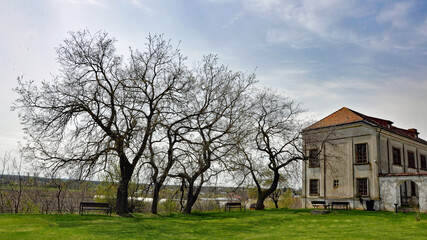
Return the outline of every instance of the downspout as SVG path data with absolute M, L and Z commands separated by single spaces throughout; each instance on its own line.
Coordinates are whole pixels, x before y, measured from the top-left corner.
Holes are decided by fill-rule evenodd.
M 324 176 L 323 180 L 324 186 L 324 192 L 323 190 L 324 195 L 324 199 L 326 202 L 326 147 L 325 143 L 323 143 L 323 147 L 324 159 Z
M 377 164 L 379 167 L 378 175 L 379 174 L 383 173 L 382 172 L 382 166 L 381 149 L 381 135 L 380 137 L 382 129 L 380 127 L 379 130 L 377 138 L 378 149 L 377 158 L 378 158 L 377 161 L 378 161 Z
M 380 209 L 381 197 L 381 187 L 380 183 L 379 174 L 382 173 L 381 162 L 382 162 L 381 153 L 381 133 L 382 129 L 380 127 L 379 130 L 377 140 L 378 147 L 377 158 L 378 158 L 377 163 L 377 167 L 379 167 L 379 168 L 376 175 L 378 187 L 378 198 L 379 200 L 378 205 L 380 211 L 381 207 Z M 379 161 L 379 165 L 378 163 Z
M 304 159 L 303 163 L 304 165 L 304 193 L 305 199 L 304 204 L 304 208 L 307 208 L 307 171 L 306 173 L 307 169 L 307 163 Z M 304 139 L 304 146 L 303 153 L 306 154 L 307 149 L 306 145 L 306 141 Z M 305 160 L 305 157 L 304 158 Z
M 354 160 L 354 138 L 352 138 L 352 156 L 351 154 L 352 158 L 351 160 L 352 166 L 352 183 L 353 181 L 352 190 L 353 207 L 354 208 L 355 206 L 355 197 L 354 199 L 355 193 L 355 170 L 354 163 L 355 165 Z

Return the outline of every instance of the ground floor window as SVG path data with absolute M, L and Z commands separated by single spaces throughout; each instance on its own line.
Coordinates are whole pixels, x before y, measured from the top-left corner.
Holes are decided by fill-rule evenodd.
M 318 195 L 319 193 L 319 180 L 317 179 L 310 179 L 310 187 L 309 191 L 310 195 Z
M 356 178 L 357 191 L 357 195 L 360 196 L 368 196 L 368 179 L 366 178 L 358 178 L 357 180 Z
M 416 189 L 417 187 L 415 182 L 411 181 L 411 196 L 417 196 L 416 191 L 417 193 Z
M 334 180 L 333 183 L 333 187 L 336 188 L 339 186 L 339 180 Z

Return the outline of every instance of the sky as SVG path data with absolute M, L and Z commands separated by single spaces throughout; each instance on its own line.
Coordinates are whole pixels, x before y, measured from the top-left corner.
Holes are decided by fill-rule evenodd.
M 162 34 L 180 47 L 183 54 L 187 56 L 189 65 L 199 60 L 206 54 L 217 54 L 221 63 L 228 65 L 231 69 L 250 73 L 255 71 L 259 86 L 272 88 L 299 103 L 305 111 L 304 117 L 320 119 L 343 107 L 347 107 L 364 114 L 393 121 L 396 127 L 418 129 L 421 138 L 427 139 L 427 1 L 357 0 L 261 0 L 125 0 L 121 1 L 105 0 L 0 0 L 0 120 L 0 154 L 18 150 L 18 142 L 24 140 L 17 112 L 11 112 L 10 107 L 17 97 L 12 89 L 17 86 L 17 77 L 22 76 L 27 80 L 38 82 L 51 80 L 58 72 L 55 50 L 68 35 L 68 31 L 88 30 L 92 32 L 105 31 L 117 39 L 117 51 L 126 58 L 130 47 L 144 51 L 147 34 Z

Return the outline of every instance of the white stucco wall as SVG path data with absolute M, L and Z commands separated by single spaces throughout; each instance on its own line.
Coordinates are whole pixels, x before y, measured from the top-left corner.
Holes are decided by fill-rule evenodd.
M 381 203 L 380 210 L 394 211 L 396 202 L 400 207 L 400 184 L 406 181 L 412 181 L 416 183 L 418 187 L 419 197 L 418 202 L 419 200 L 420 210 L 423 212 L 427 212 L 427 175 L 423 175 L 419 176 L 395 176 L 379 177 L 381 193 Z

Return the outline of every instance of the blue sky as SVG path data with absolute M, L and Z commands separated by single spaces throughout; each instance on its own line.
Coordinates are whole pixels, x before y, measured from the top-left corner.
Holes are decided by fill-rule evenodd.
M 256 71 L 258 85 L 272 88 L 299 102 L 306 111 L 305 116 L 320 119 L 344 106 L 365 114 L 394 121 L 396 126 L 404 128 L 417 128 L 423 138 L 427 137 L 427 1 L 386 1 L 324 0 L 320 1 L 298 0 L 265 0 L 261 1 L 249 0 L 132 0 L 126 1 L 92 0 L 76 0 L 14 1 L 0 0 L 0 73 L 2 86 L 0 90 L 0 109 L 2 113 L 0 128 L 0 153 L 16 149 L 18 141 L 22 139 L 21 127 L 16 112 L 9 112 L 11 104 L 16 97 L 11 89 L 16 85 L 16 78 L 22 75 L 27 79 L 38 81 L 51 79 L 57 72 L 55 49 L 67 35 L 68 31 L 87 29 L 93 32 L 103 29 L 117 39 L 117 48 L 120 53 L 127 57 L 129 47 L 143 50 L 148 33 L 162 33 L 175 44 L 179 42 L 183 53 L 188 56 L 188 63 L 192 64 L 205 54 L 217 53 L 222 63 L 229 65 L 232 69 L 250 72 Z

